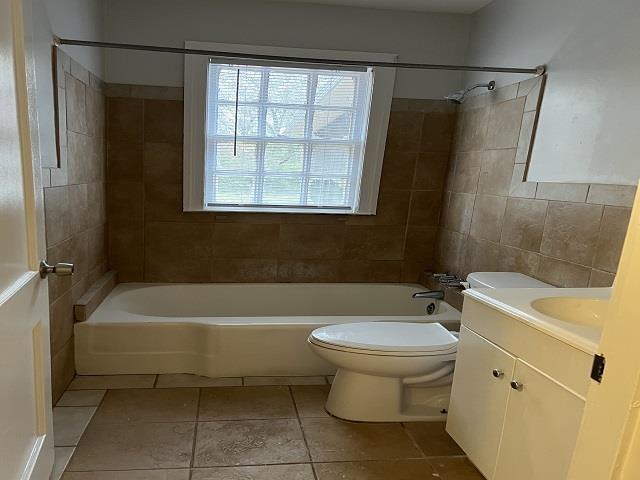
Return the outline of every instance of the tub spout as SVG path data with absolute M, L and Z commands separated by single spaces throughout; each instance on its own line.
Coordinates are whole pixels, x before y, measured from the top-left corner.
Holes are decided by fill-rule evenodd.
M 444 291 L 436 290 L 432 291 L 417 292 L 412 295 L 412 298 L 416 298 L 420 299 L 424 298 L 442 300 L 444 299 Z

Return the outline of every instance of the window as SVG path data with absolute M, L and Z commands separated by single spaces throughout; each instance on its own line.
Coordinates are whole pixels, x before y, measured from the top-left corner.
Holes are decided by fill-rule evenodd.
M 374 86 L 384 82 L 373 68 L 350 68 L 272 63 L 255 64 L 203 57 L 190 59 L 187 55 L 185 74 L 185 210 L 374 214 L 393 83 L 388 81 L 383 103 L 379 87 L 377 103 Z M 312 57 L 295 49 L 291 56 Z M 231 51 L 233 46 L 216 46 L 216 50 Z M 326 52 L 323 58 L 333 58 L 334 52 Z

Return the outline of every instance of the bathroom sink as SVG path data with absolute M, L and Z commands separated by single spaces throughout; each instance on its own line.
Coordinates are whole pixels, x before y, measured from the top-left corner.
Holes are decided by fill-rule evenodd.
M 534 300 L 530 306 L 537 311 L 547 316 L 555 318 L 562 321 L 578 325 L 598 328 L 602 328 L 606 314 L 608 305 L 608 300 L 600 299 L 573 297 L 547 297 Z

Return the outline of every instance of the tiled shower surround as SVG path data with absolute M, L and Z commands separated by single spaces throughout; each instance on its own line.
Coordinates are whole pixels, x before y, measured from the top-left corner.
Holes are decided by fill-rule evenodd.
M 111 85 L 107 89 L 108 215 L 111 265 L 119 274 L 120 281 L 175 282 L 417 282 L 421 271 L 433 268 L 433 256 L 442 195 L 442 188 L 455 121 L 455 108 L 442 101 L 395 99 L 390 121 L 377 216 L 210 213 L 182 213 L 182 131 L 183 106 L 181 89 Z
M 58 99 L 60 107 L 60 152 L 58 168 L 43 168 L 47 257 L 49 263 L 72 262 L 75 266 L 75 274 L 71 277 L 49 276 L 50 332 L 52 363 L 52 392 L 54 404 L 75 375 L 73 339 L 73 305 L 107 269 L 106 211 L 104 134 L 105 104 L 102 82 L 96 77 L 62 52 L 58 51 Z
M 449 271 L 463 276 L 474 270 L 504 270 L 524 273 L 558 286 L 609 286 L 613 280 L 629 217 L 634 187 L 523 182 L 542 79 L 533 79 L 469 99 L 456 113 L 454 106 L 438 100 L 394 99 L 389 127 L 377 216 L 210 213 L 182 213 L 182 89 L 127 85 L 107 85 L 107 133 L 109 250 L 112 269 L 118 270 L 121 281 L 182 282 L 417 282 L 423 270 Z
M 514 271 L 529 275 L 554 285 L 564 287 L 610 286 L 614 278 L 628 224 L 635 188 L 623 186 L 523 182 L 527 159 L 538 106 L 539 79 L 533 79 L 472 98 L 464 104 L 459 113 L 445 188 L 436 255 L 436 269 L 452 271 L 462 277 L 473 271 Z

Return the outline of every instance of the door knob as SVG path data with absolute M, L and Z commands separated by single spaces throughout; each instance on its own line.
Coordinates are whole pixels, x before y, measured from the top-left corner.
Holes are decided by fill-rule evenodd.
M 73 274 L 74 270 L 74 264 L 68 263 L 59 262 L 54 265 L 49 265 L 46 260 L 42 260 L 40 264 L 39 270 L 41 278 L 46 278 L 48 274 L 53 273 L 58 276 L 69 276 Z
M 494 369 L 493 368 L 492 373 L 495 378 L 500 378 L 504 376 L 504 372 L 500 369 Z
M 510 384 L 511 388 L 518 391 L 522 391 L 524 386 L 523 384 L 517 381 L 511 381 Z

